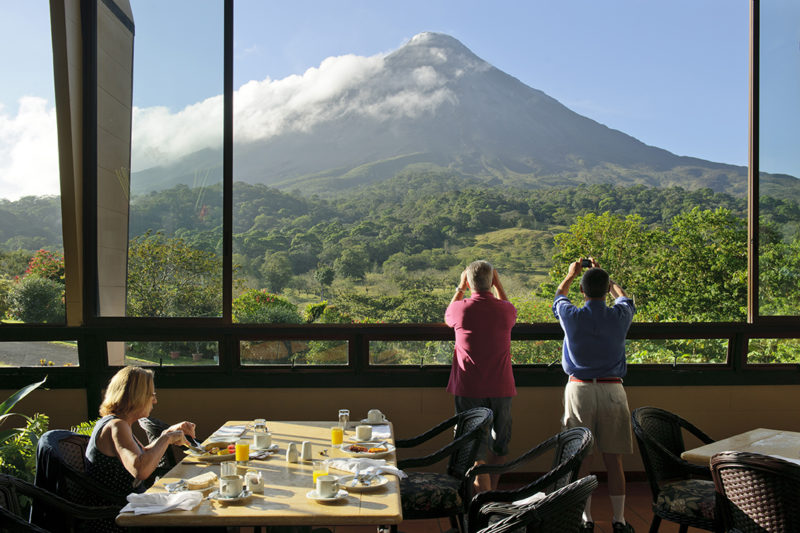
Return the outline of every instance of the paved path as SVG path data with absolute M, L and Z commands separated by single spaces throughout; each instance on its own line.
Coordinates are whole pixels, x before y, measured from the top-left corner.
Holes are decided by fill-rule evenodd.
M 12 366 L 23 367 L 40 366 L 40 360 L 52 361 L 53 366 L 63 366 L 67 363 L 78 366 L 78 351 L 76 345 L 39 341 L 41 342 L 0 342 L 0 366 Z

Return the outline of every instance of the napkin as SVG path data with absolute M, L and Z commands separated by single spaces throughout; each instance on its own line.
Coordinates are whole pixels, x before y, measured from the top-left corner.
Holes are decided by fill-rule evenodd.
M 372 428 L 372 440 L 377 441 L 388 440 L 391 436 L 391 432 L 390 428 L 388 424 L 382 424 L 378 425 L 374 425 Z
M 266 459 L 273 454 L 271 453 L 273 452 L 266 450 L 260 450 L 258 451 L 254 451 L 249 453 L 249 458 L 255 460 L 261 460 Z
M 202 500 L 203 496 L 201 492 L 197 491 L 185 491 L 174 493 L 145 493 L 141 494 L 133 493 L 127 496 L 128 504 L 122 508 L 120 512 L 134 512 L 136 515 L 157 513 L 169 511 L 174 509 L 185 510 L 190 510 L 197 506 Z
M 379 474 L 383 473 L 395 475 L 402 479 L 408 477 L 403 471 L 393 466 L 388 465 L 385 460 L 381 459 L 355 458 L 350 459 L 328 459 L 326 461 L 330 467 L 335 469 L 355 473 L 357 469 L 361 473 Z
M 234 426 L 223 426 L 216 430 L 211 436 L 211 438 L 235 438 L 241 436 L 245 432 L 246 428 L 244 425 L 238 425 Z

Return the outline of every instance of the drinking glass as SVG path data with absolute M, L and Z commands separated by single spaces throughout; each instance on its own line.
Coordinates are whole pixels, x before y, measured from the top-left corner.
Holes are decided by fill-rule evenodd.
M 328 475 L 329 471 L 328 463 L 324 461 L 313 461 L 313 469 L 312 471 L 313 483 L 315 487 L 318 476 Z
M 347 409 L 339 409 L 338 416 L 339 426 L 344 430 L 346 429 L 349 422 L 350 416 L 350 411 Z
M 335 426 L 331 428 L 331 444 L 334 446 L 340 446 L 343 442 L 343 428 L 339 426 Z
M 235 459 L 237 463 L 245 463 L 249 461 L 249 441 L 245 440 L 238 440 L 235 445 Z

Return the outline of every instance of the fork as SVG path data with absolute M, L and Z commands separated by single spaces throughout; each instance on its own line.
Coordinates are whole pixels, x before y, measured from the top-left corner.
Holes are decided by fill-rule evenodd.
M 350 484 L 351 487 L 355 487 L 358 484 L 359 480 L 359 476 L 360 466 L 356 465 L 355 471 L 353 479 L 351 483 Z

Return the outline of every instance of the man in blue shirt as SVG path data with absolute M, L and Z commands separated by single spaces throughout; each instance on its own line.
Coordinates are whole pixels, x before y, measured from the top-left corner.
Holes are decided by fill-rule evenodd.
M 565 334 L 563 343 L 562 368 L 570 376 L 565 390 L 563 428 L 588 427 L 594 435 L 595 444 L 602 454 L 608 474 L 608 488 L 613 510 L 613 532 L 633 532 L 633 528 L 624 520 L 625 482 L 622 455 L 633 453 L 630 412 L 621 379 L 626 375 L 625 339 L 635 311 L 634 303 L 597 263 L 594 259 L 590 259 L 591 267 L 582 275 L 580 289 L 585 301 L 582 307 L 575 306 L 568 298 L 569 288 L 582 271 L 582 261 L 577 261 L 571 264 L 567 275 L 558 287 L 553 305 L 553 311 Z M 591 531 L 595 527 L 591 515 L 591 496 L 585 507 L 583 529 Z M 606 297 L 609 293 L 616 299 L 612 307 L 606 306 Z M 580 471 L 582 476 L 588 474 L 589 468 L 586 462 Z

